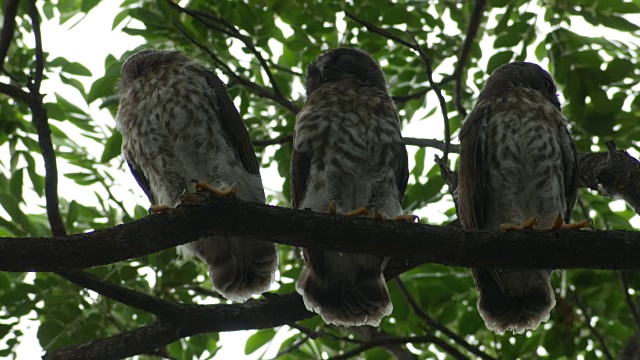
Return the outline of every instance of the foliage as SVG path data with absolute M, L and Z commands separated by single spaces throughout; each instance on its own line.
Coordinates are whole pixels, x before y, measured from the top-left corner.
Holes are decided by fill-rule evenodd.
M 261 140 L 290 135 L 296 116 L 281 100 L 291 99 L 297 108 L 303 105 L 302 83 L 305 66 L 325 50 L 339 46 L 359 46 L 381 62 L 393 96 L 405 96 L 429 89 L 424 63 L 414 51 L 371 32 L 345 17 L 345 10 L 408 41 L 412 33 L 429 56 L 437 81 L 452 74 L 472 15 L 475 2 L 443 1 L 384 2 L 365 0 L 350 4 L 334 0 L 317 1 L 253 0 L 188 1 L 188 7 L 201 15 L 184 13 L 164 0 L 124 0 L 112 26 L 132 36 L 143 36 L 146 48 L 176 48 L 212 67 L 229 82 L 229 90 L 254 138 Z M 469 110 L 490 71 L 506 62 L 528 60 L 547 65 L 558 84 L 579 151 L 600 151 L 611 138 L 621 147 L 639 150 L 640 126 L 637 119 L 640 112 L 638 46 L 634 43 L 640 27 L 626 17 L 640 12 L 639 2 L 566 0 L 541 2 L 490 0 L 463 71 L 462 105 Z M 553 279 L 559 301 L 547 325 L 522 335 L 495 335 L 485 329 L 475 307 L 477 295 L 468 269 L 426 264 L 401 276 L 419 306 L 437 321 L 479 346 L 489 355 L 507 359 L 533 359 L 544 353 L 550 358 L 602 358 L 603 346 L 588 328 L 589 321 L 604 338 L 609 351 L 616 355 L 636 329 L 617 274 L 610 271 L 576 270 L 558 272 Z M 122 61 L 140 49 L 132 49 L 124 54 L 106 57 L 104 74 L 87 90 L 78 79 L 91 74 L 77 54 L 56 58 L 46 57 L 45 77 L 57 77 L 84 97 L 85 104 L 73 104 L 58 94 L 48 94 L 46 104 L 58 160 L 75 170 L 62 174 L 80 187 L 90 187 L 96 197 L 85 204 L 61 199 L 63 217 L 69 234 L 103 228 L 145 216 L 147 203 L 132 208 L 110 191 L 124 167 L 119 153 L 120 136 L 115 129 L 97 125 L 85 109 L 96 102 L 116 116 L 117 102 L 116 86 Z M 15 328 L 22 319 L 35 316 L 40 323 L 38 339 L 45 350 L 108 336 L 149 323 L 152 316 L 75 286 L 54 274 L 38 273 L 31 282 L 26 274 L 0 273 L 0 335 L 7 347 L 0 351 L 0 357 L 13 354 L 23 334 Z M 0 236 L 46 236 L 50 234 L 43 206 L 44 181 L 37 136 L 26 105 L 0 94 L 0 143 L 5 151 L 0 158 Z M 178 261 L 173 250 L 90 270 L 96 275 L 114 283 L 176 302 L 217 301 L 202 262 Z M 410 152 L 416 157 L 405 201 L 406 212 L 422 211 L 438 203 L 445 207 L 446 223 L 455 219 L 455 211 L 437 166 L 422 149 Z M 299 323 L 324 335 L 314 339 L 294 330 L 281 345 L 282 359 L 318 358 L 356 347 L 351 331 L 324 325 L 318 316 Z M 25 0 L 18 9 L 16 33 L 0 79 L 23 87 L 35 67 L 34 51 L 25 40 L 33 35 Z M 631 229 L 632 209 L 612 211 L 609 200 L 582 189 L 575 219 L 591 216 L 597 229 Z M 422 335 L 431 330 L 414 312 L 396 283 L 389 282 L 395 312 L 381 324 L 381 331 L 390 336 Z M 256 148 L 263 167 L 275 164 L 283 187 L 270 193 L 269 202 L 282 206 L 289 205 L 289 183 L 290 143 Z M 167 347 L 166 354 L 178 359 L 205 358 L 220 349 L 217 333 L 184 339 Z M 404 124 L 422 120 L 440 124 L 443 117 L 432 94 L 397 103 Z M 99 1 L 58 0 L 41 3 L 40 12 L 47 21 L 66 22 L 90 11 Z M 276 293 L 290 293 L 301 268 L 301 260 L 290 247 L 280 246 L 280 278 Z M 245 353 L 260 353 L 274 340 L 275 329 L 260 330 L 246 342 Z M 454 139 L 462 119 L 453 105 L 454 81 L 442 81 L 442 89 L 447 100 Z M 444 351 L 427 343 L 415 343 L 411 349 L 422 358 L 435 358 Z M 358 356 L 368 359 L 386 358 L 387 354 L 376 347 Z M 242 79 L 271 92 L 272 98 L 259 96 Z M 256 55 L 263 56 L 274 76 L 272 82 Z M 597 29 L 588 33 L 571 25 L 586 23 Z M 640 289 L 640 276 L 630 276 L 630 288 Z M 587 317 L 579 308 L 580 300 L 590 310 Z M 97 146 L 105 149 L 97 155 L 88 149 Z M 428 136 L 443 139 L 439 132 Z M 144 26 L 133 26 L 135 19 Z

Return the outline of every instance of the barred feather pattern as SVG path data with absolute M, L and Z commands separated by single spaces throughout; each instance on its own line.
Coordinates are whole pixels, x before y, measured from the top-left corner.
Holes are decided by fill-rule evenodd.
M 132 56 L 123 67 L 122 90 L 117 122 L 123 137 L 123 154 L 138 182 L 148 196 L 152 204 L 175 206 L 180 203 L 180 196 L 193 178 L 204 181 L 217 188 L 224 189 L 236 184 L 239 189 L 237 196 L 242 200 L 264 203 L 265 197 L 257 162 L 247 132 L 222 82 L 211 72 L 198 63 L 174 51 L 145 51 Z M 219 293 L 230 300 L 243 302 L 253 295 L 268 291 L 273 281 L 278 259 L 275 244 L 266 242 L 256 242 L 230 236 L 209 236 L 179 247 L 178 251 L 185 257 L 196 256 L 208 264 L 212 282 Z
M 464 228 L 496 230 L 503 223 L 519 224 L 532 217 L 538 217 L 539 223 L 534 229 L 550 229 L 556 216 L 562 215 L 566 223 L 570 221 L 577 190 L 577 165 L 575 147 L 567 128 L 567 123 L 558 106 L 549 101 L 550 97 L 538 90 L 521 86 L 516 87 L 495 96 L 481 96 L 476 106 L 463 126 L 461 133 L 461 150 L 459 190 L 460 198 L 460 217 Z M 555 304 L 554 292 L 549 280 L 552 270 L 510 271 L 497 269 L 473 269 L 473 276 L 479 292 L 478 309 L 488 329 L 501 333 L 508 330 L 518 333 L 537 328 L 541 322 L 547 321 Z
M 406 184 L 406 152 L 400 131 L 397 110 L 386 89 L 356 86 L 351 79 L 326 84 L 313 92 L 298 116 L 295 129 L 292 182 L 306 181 L 304 185 L 293 184 L 293 188 L 305 188 L 298 205 L 294 198 L 294 207 L 325 213 L 332 201 L 336 204 L 339 214 L 361 207 L 368 207 L 371 212 L 379 211 L 391 217 L 402 214 L 401 202 Z M 301 294 L 308 310 L 318 312 L 325 322 L 344 326 L 365 325 L 378 326 L 382 318 L 392 312 L 392 305 L 382 272 L 387 260 L 372 255 L 346 254 L 335 252 L 323 252 L 304 249 L 306 264 L 296 284 L 297 291 Z M 307 163 L 307 180 L 296 177 L 301 163 Z

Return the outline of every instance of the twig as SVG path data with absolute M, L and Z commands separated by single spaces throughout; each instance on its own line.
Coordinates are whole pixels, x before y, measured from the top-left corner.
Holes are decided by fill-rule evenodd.
M 229 30 L 221 32 L 228 34 L 241 41 L 257 59 L 266 73 L 274 93 L 278 96 L 282 96 L 280 89 L 272 72 L 267 61 L 264 58 L 260 52 L 255 46 L 249 37 L 244 35 L 233 25 L 222 18 L 218 17 L 195 10 L 182 7 L 176 3 L 170 0 L 166 0 L 170 6 L 175 8 L 179 11 L 187 14 L 207 26 L 211 24 L 203 19 L 207 19 L 213 21 L 223 26 Z M 211 28 L 216 31 L 221 31 L 219 27 L 213 26 Z
M 628 273 L 625 271 L 620 271 L 619 274 L 623 288 L 625 296 L 625 300 L 633 317 L 636 328 L 636 332 L 640 333 L 640 316 L 638 313 L 637 306 L 634 302 L 629 293 L 629 286 L 627 278 Z
M 465 37 L 458 59 L 454 73 L 455 77 L 454 100 L 454 104 L 459 114 L 464 118 L 468 115 L 462 103 L 461 97 L 462 95 L 462 81 L 464 68 L 479 27 L 481 22 L 481 18 L 486 4 L 486 0 L 475 0 L 473 8 Z
M 425 96 L 429 91 L 433 90 L 430 86 L 424 89 L 410 94 L 404 95 L 400 95 L 392 96 L 393 101 L 397 104 L 403 103 L 411 100 L 420 98 Z M 439 86 L 441 86 L 455 80 L 455 75 L 449 75 L 442 78 L 438 83 Z
M 580 298 L 576 292 L 572 293 L 575 302 L 578 306 L 583 314 L 584 318 L 586 324 L 593 336 L 597 339 L 601 346 L 601 349 L 605 356 L 608 360 L 612 360 L 614 359 L 606 344 L 604 337 L 600 333 L 596 328 L 591 325 L 591 317 L 586 307 L 582 302 Z
M 285 108 L 294 114 L 297 114 L 301 109 L 291 101 L 285 98 L 281 95 L 273 92 L 237 74 L 224 62 L 220 59 L 209 49 L 205 46 L 199 43 L 178 24 L 173 24 L 186 38 L 203 51 L 230 77 L 259 96 L 271 99 Z
M 428 57 L 417 41 L 413 34 L 410 35 L 414 44 L 414 50 L 417 51 L 426 67 L 427 77 L 430 85 L 437 96 L 442 113 L 444 124 L 444 142 L 445 142 L 442 159 L 440 166 L 444 166 L 448 168 L 448 156 L 450 149 L 450 142 L 451 134 L 447 108 L 446 107 L 446 102 L 442 94 L 442 92 L 438 84 L 433 79 L 433 72 L 431 63 Z
M 433 318 L 423 310 L 413 297 L 400 277 L 396 277 L 395 281 L 401 291 L 414 312 L 419 317 L 428 325 L 439 331 L 467 350 L 471 353 L 485 360 L 495 360 L 495 358 L 487 354 L 474 345 L 470 344 L 462 337 L 451 330 L 450 329 Z
M 365 351 L 375 347 L 390 344 L 422 343 L 432 343 L 443 349 L 443 350 L 451 355 L 454 359 L 463 360 L 469 359 L 449 344 L 434 336 L 430 335 L 426 335 L 422 336 L 392 337 L 380 337 L 366 342 L 355 348 L 340 355 L 330 358 L 330 360 L 342 360 L 351 358 Z
M 381 28 L 367 21 L 358 18 L 351 13 L 345 10 L 345 16 L 355 21 L 364 26 L 371 32 L 373 32 L 389 39 L 411 49 L 416 50 L 414 45 L 388 31 Z
M 19 0 L 5 0 L 4 5 L 3 25 L 0 34 L 0 69 L 3 69 L 6 56 L 9 48 L 13 40 L 15 29 L 16 22 L 15 18 L 17 14 Z
M 274 360 L 280 357 L 281 356 L 288 354 L 296 350 L 306 342 L 310 339 L 310 336 L 305 334 L 306 335 L 298 339 L 289 347 L 280 351 L 276 354 L 272 360 Z
M 426 68 L 426 72 L 429 84 L 432 90 L 436 93 L 442 113 L 444 124 L 444 143 L 443 156 L 438 162 L 441 168 L 441 173 L 445 174 L 445 167 L 450 172 L 448 168 L 448 155 L 450 151 L 450 142 L 451 134 L 447 108 L 446 103 L 439 85 L 433 79 L 433 70 L 430 60 L 412 33 L 408 33 L 411 38 L 412 43 L 406 41 L 388 31 L 381 28 L 371 23 L 358 18 L 349 12 L 345 12 L 346 16 L 364 26 L 370 31 L 394 41 L 418 53 Z
M 289 143 L 293 141 L 293 136 L 291 135 L 284 135 L 286 136 L 281 136 L 277 138 L 261 140 L 256 140 L 252 141 L 253 145 L 256 146 L 260 146 L 262 147 L 272 145 Z
M 443 141 L 435 139 L 428 139 L 408 137 L 404 137 L 405 145 L 434 148 L 445 152 L 446 145 Z M 460 144 L 450 144 L 449 152 L 454 153 L 459 153 L 460 149 Z
M 179 318 L 182 313 L 179 309 L 179 304 L 172 303 L 146 294 L 125 288 L 107 281 L 85 272 L 79 271 L 70 271 L 68 272 L 59 272 L 58 275 L 80 286 L 94 291 L 99 294 L 135 308 L 160 316 L 170 318 Z
M 335 339 L 333 340 L 345 341 L 353 343 L 357 343 L 359 344 L 364 342 L 357 339 L 353 339 L 346 337 L 340 336 L 327 332 L 320 330 L 314 330 L 302 325 L 294 323 L 291 323 L 286 326 L 288 326 L 297 330 L 304 334 L 308 335 L 311 339 L 315 339 L 325 337 L 329 337 Z

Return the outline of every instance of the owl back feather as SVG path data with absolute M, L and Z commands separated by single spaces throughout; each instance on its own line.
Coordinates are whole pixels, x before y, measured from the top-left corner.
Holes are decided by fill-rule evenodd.
M 117 122 L 123 138 L 122 150 L 134 176 L 153 204 L 173 206 L 180 204 L 180 195 L 193 179 L 199 179 L 219 189 L 225 189 L 237 184 L 239 198 L 246 201 L 264 203 L 265 197 L 258 164 L 248 132 L 223 83 L 216 75 L 200 64 L 176 51 L 144 50 L 130 57 L 122 67 L 121 96 Z M 274 243 L 252 241 L 226 236 L 209 236 L 177 248 L 184 257 L 195 256 L 206 262 L 214 287 L 226 298 L 237 301 L 245 301 L 252 295 L 267 291 L 273 281 L 278 261 L 277 249 Z

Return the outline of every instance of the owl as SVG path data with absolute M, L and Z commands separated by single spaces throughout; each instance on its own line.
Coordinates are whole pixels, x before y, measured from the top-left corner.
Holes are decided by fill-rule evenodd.
M 117 125 L 122 134 L 122 152 L 135 178 L 153 205 L 177 206 L 180 202 L 180 195 L 194 178 L 219 189 L 232 189 L 222 193 L 235 193 L 241 200 L 264 203 L 265 197 L 257 160 L 248 132 L 223 83 L 216 75 L 197 62 L 176 51 L 164 51 L 144 50 L 128 58 L 122 68 L 120 107 L 117 116 Z M 273 243 L 247 240 L 233 236 L 208 236 L 178 247 L 178 252 L 187 257 L 195 256 L 207 263 L 211 279 L 216 290 L 227 299 L 243 302 L 252 296 L 269 290 L 278 262 L 277 250 Z
M 337 48 L 323 54 L 309 66 L 306 72 L 306 103 L 296 119 L 291 170 L 292 206 L 297 209 L 310 209 L 317 212 L 335 212 L 345 214 L 372 214 L 376 216 L 394 217 L 402 214 L 402 202 L 408 178 L 408 166 L 407 153 L 400 130 L 398 114 L 387 88 L 383 72 L 375 60 L 362 50 L 351 48 Z M 305 265 L 296 283 L 296 290 L 302 295 L 306 308 L 319 314 L 325 322 L 344 326 L 367 325 L 378 326 L 382 318 L 392 312 L 392 305 L 383 272 L 387 259 L 371 255 L 351 254 L 303 249 Z
M 459 164 L 459 216 L 464 229 L 503 230 L 578 228 L 586 223 L 568 225 L 577 199 L 578 179 L 578 167 L 576 149 L 567 127 L 567 121 L 562 114 L 555 84 L 550 75 L 537 64 L 523 62 L 514 62 L 497 68 L 488 79 L 478 98 L 477 103 L 463 125 L 460 134 L 461 149 Z M 478 309 L 488 329 L 501 333 L 507 330 L 521 333 L 529 329 L 536 329 L 541 322 L 547 321 L 556 301 L 550 282 L 551 269 L 516 271 L 496 269 L 472 269 L 473 277 L 479 292 Z

